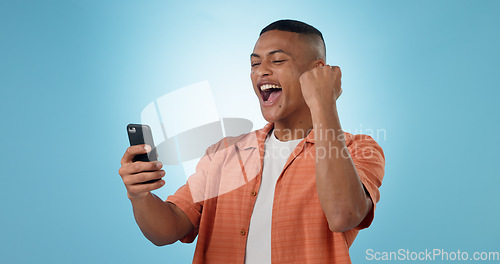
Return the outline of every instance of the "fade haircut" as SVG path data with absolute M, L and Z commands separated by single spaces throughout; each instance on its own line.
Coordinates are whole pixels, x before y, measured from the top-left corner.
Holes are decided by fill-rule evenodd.
M 279 20 L 272 23 L 267 26 L 261 31 L 259 37 L 267 31 L 276 30 L 297 33 L 302 35 L 316 48 L 319 53 L 318 55 L 318 59 L 326 60 L 326 47 L 322 33 L 314 27 L 301 21 L 286 19 L 282 20 Z

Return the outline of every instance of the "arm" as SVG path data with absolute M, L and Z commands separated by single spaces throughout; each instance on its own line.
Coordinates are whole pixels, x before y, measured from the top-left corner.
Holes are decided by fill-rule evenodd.
M 148 193 L 147 196 L 141 199 L 131 199 L 135 219 L 143 234 L 153 243 L 158 246 L 161 246 L 174 243 L 192 231 L 194 228 L 189 219 L 176 205 L 162 200 L 154 194 Z
M 366 216 L 373 206 L 371 199 L 366 193 L 358 175 L 353 161 L 348 151 L 337 113 L 336 102 L 342 91 L 340 81 L 341 75 L 339 67 L 332 67 L 328 66 L 322 67 L 317 67 L 303 74 L 300 79 L 303 96 L 311 111 L 312 122 L 315 133 L 316 157 L 316 177 L 319 200 L 332 232 L 343 232 L 358 226 Z
M 364 188 L 357 173 L 356 168 L 348 151 L 338 117 L 337 111 L 324 109 L 323 111 L 318 111 L 313 117 L 313 126 L 315 133 L 316 155 L 316 176 L 318 196 L 331 230 L 335 232 L 343 232 L 358 226 L 373 206 L 371 199 L 366 193 Z
M 122 167 L 118 170 L 127 190 L 127 194 L 132 204 L 135 218 L 138 225 L 145 236 L 153 243 L 158 246 L 172 244 L 193 230 L 193 226 L 187 216 L 175 205 L 164 201 L 149 192 L 163 186 L 165 182 L 162 178 L 166 173 L 161 169 L 162 165 L 160 162 L 132 162 L 133 157 L 138 154 L 146 153 L 150 148 L 146 149 L 144 145 L 130 146 L 125 153 L 121 161 Z M 159 181 L 152 183 L 144 184 L 143 182 L 154 179 L 160 179 Z

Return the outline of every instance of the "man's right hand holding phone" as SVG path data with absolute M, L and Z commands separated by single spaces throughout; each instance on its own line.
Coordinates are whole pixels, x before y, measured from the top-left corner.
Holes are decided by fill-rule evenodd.
M 152 148 L 148 145 L 136 145 L 128 147 L 121 160 L 121 168 L 119 169 L 119 173 L 125 185 L 129 199 L 133 200 L 144 198 L 153 190 L 160 188 L 166 183 L 162 178 L 165 175 L 165 171 L 160 169 L 162 168 L 162 163 L 158 161 L 145 162 L 139 161 L 134 162 L 133 159 L 136 155 L 150 152 Z
M 162 168 L 161 162 L 157 161 L 144 162 L 142 161 L 133 161 L 134 157 L 139 154 L 149 153 L 152 148 L 148 145 L 141 144 L 132 146 L 127 149 L 121 160 L 121 166 L 119 173 L 126 187 L 128 196 L 132 204 L 135 219 L 144 235 L 157 246 L 171 244 L 183 237 L 194 229 L 194 227 L 186 214 L 174 204 L 166 202 L 150 192 L 161 187 L 166 183 L 163 179 L 165 172 Z

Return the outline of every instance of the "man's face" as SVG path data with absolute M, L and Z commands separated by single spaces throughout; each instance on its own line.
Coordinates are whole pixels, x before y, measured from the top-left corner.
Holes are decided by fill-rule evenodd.
M 254 90 L 259 98 L 262 113 L 265 119 L 269 122 L 283 122 L 290 125 L 300 120 L 295 120 L 304 116 L 310 117 L 309 109 L 303 98 L 299 79 L 302 74 L 316 66 L 315 63 L 316 59 L 312 54 L 311 48 L 306 40 L 297 33 L 274 30 L 271 30 L 261 35 L 258 40 L 251 55 L 251 78 Z

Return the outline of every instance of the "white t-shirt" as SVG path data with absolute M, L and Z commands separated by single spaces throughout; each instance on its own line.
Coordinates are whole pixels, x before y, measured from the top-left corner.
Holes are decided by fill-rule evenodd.
M 245 264 L 264 264 L 271 263 L 271 236 L 272 214 L 274 195 L 276 183 L 289 157 L 301 139 L 294 140 L 283 142 L 278 140 L 275 136 L 273 131 L 266 139 L 262 178 L 251 219 L 248 233 L 245 260 Z

